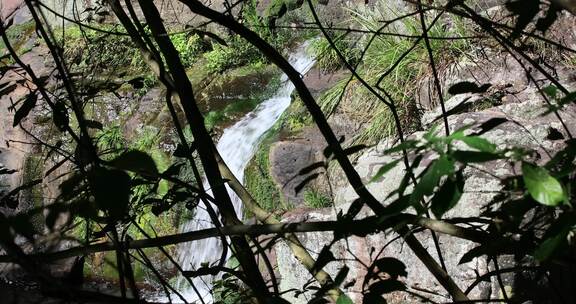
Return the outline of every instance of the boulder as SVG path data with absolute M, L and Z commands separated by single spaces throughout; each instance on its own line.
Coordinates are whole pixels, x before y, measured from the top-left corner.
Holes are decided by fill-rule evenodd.
M 451 131 L 470 125 L 470 132 L 480 130 L 478 126 L 499 121 L 493 128 L 480 135 L 501 148 L 514 146 L 535 150 L 537 162 L 544 163 L 564 146 L 564 139 L 569 138 L 567 133 L 576 134 L 576 105 L 569 105 L 559 112 L 563 125 L 553 113 L 547 113 L 546 105 L 533 82 L 523 80 L 524 75 L 502 72 L 498 79 L 511 83 L 517 92 L 500 105 L 485 104 L 479 108 L 473 108 L 495 92 L 458 95 L 446 101 L 447 109 L 452 110 L 462 105 L 468 105 L 459 111 L 453 111 L 448 119 Z M 402 279 L 411 293 L 395 292 L 387 295 L 387 303 L 420 303 L 423 298 L 438 302 L 450 302 L 449 295 L 427 269 L 394 232 L 370 235 L 364 238 L 354 237 L 336 242 L 330 247 L 337 261 L 328 264 L 324 269 L 334 276 L 345 265 L 349 267 L 350 271 L 343 285 L 347 286 L 344 291 L 358 304 L 362 301 L 363 282 L 367 266 L 378 258 L 387 257 L 397 258 L 405 264 L 408 276 Z M 501 285 L 493 276 L 488 280 L 476 282 L 479 277 L 495 269 L 492 261 L 484 257 L 476 258 L 467 263 L 458 264 L 463 255 L 477 245 L 472 242 L 444 235 L 439 235 L 439 242 L 448 273 L 462 290 L 474 285 L 469 292 L 470 299 L 502 299 Z M 445 214 L 444 218 L 475 217 L 490 208 L 489 203 L 502 188 L 502 179 L 517 174 L 517 169 L 510 162 L 497 160 L 466 168 L 464 193 L 457 206 Z M 397 188 L 405 172 L 402 162 L 378 180 L 369 183 L 382 166 L 400 158 L 400 155 L 383 155 L 385 150 L 395 145 L 394 141 L 386 140 L 373 147 L 362 152 L 355 160 L 354 165 L 369 191 L 385 205 L 389 194 Z M 283 222 L 335 220 L 339 211 L 345 212 L 357 196 L 339 168 L 332 168 L 328 173 L 336 207 L 317 210 L 297 210 L 283 216 Z M 282 290 L 299 289 L 313 278 L 293 256 L 286 245 L 279 244 L 275 247 Z M 530 298 L 539 298 L 544 303 L 553 303 L 553 299 L 534 277 L 533 273 L 528 271 L 502 275 L 504 290 L 518 294 L 531 294 Z M 311 252 L 317 254 L 327 245 L 333 243 L 333 233 L 316 232 L 299 235 L 305 247 Z M 424 114 L 422 123 L 425 127 L 437 124 L 442 133 L 441 109 L 435 108 Z M 530 259 L 517 260 L 510 256 L 501 256 L 498 260 L 501 268 L 534 265 Z M 416 236 L 433 257 L 438 258 L 433 239 L 428 231 L 416 233 Z M 315 290 L 309 290 L 296 297 L 296 293 L 290 292 L 284 296 L 292 303 L 306 303 L 312 296 Z M 569 89 L 574 89 L 573 75 L 566 71 L 559 76 Z M 431 160 L 425 158 L 416 172 L 422 171 Z M 415 139 L 421 138 L 425 132 L 416 132 L 409 137 Z M 363 210 L 357 218 L 372 215 L 371 211 Z M 532 295 L 536 289 L 543 295 Z M 495 77 L 486 81 L 495 81 Z

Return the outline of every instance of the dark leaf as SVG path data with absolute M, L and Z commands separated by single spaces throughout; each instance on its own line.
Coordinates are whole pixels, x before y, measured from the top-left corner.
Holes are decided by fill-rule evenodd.
M 35 227 L 31 222 L 30 223 L 31 219 L 27 214 L 23 214 L 14 217 L 10 219 L 10 224 L 17 234 L 19 234 L 25 237 L 29 240 L 33 240 L 34 238 L 33 236 L 37 233 L 34 228 Z
M 169 177 L 177 177 L 180 173 L 180 171 L 184 164 L 182 163 L 176 163 L 174 164 L 173 164 L 163 172 L 162 173 L 161 175 Z
M 14 173 L 18 171 L 17 170 L 9 169 L 2 167 L 0 167 L 0 175 L 9 175 Z
M 386 150 L 382 153 L 385 155 L 403 151 L 404 150 L 409 151 L 416 147 L 416 146 L 418 143 L 418 141 L 414 140 L 405 140 L 404 142 L 396 146 Z
M 334 280 L 334 284 L 337 286 L 339 286 L 343 283 L 346 278 L 348 274 L 350 269 L 346 266 L 344 265 L 339 271 Z
M 472 249 L 463 255 L 459 262 L 459 264 L 467 263 L 471 261 L 475 258 L 484 255 L 492 256 L 501 254 L 506 253 L 510 253 L 521 248 L 511 248 L 510 243 L 505 240 L 491 240 L 491 241 L 476 247 Z
M 363 304 L 386 304 L 387 302 L 381 295 L 372 293 L 368 293 L 363 296 Z
M 350 206 L 345 216 L 346 219 L 352 220 L 361 210 L 364 205 L 364 202 L 360 199 L 355 199 Z
M 103 124 L 97 121 L 91 120 L 85 120 L 86 126 L 89 128 L 100 130 L 104 129 L 103 128 Z
M 301 175 L 305 175 L 319 168 L 324 168 L 325 166 L 325 162 L 321 161 L 312 164 L 300 170 L 298 174 Z
M 370 285 L 369 289 L 371 293 L 381 295 L 386 294 L 391 292 L 405 290 L 406 288 L 404 284 L 396 280 L 390 279 L 388 280 L 384 280 L 376 282 Z
M 378 269 L 377 273 L 385 273 L 389 274 L 391 278 L 396 279 L 400 276 L 406 277 L 407 275 L 406 267 L 399 259 L 388 257 L 384 257 L 386 258 L 381 258 L 375 261 L 374 264 Z
M 328 263 L 336 260 L 336 258 L 335 257 L 331 251 L 329 246 L 324 246 L 319 254 L 313 267 L 311 271 L 313 273 L 314 273 L 324 268 Z
M 356 145 L 345 149 L 344 152 L 345 155 L 350 155 L 358 152 L 363 150 L 369 147 L 363 144 L 359 144 L 361 145 Z
M 158 175 L 158 170 L 154 161 L 151 156 L 144 152 L 136 150 L 131 150 L 126 152 L 114 159 L 111 163 L 111 165 L 119 169 L 135 172 Z
M 5 95 L 9 94 L 17 88 L 17 84 L 14 84 L 6 83 L 1 85 L 0 86 L 0 97 L 4 96 Z
M 551 2 L 547 12 L 545 16 L 541 18 L 539 18 L 536 24 L 536 29 L 544 33 L 545 32 L 549 29 L 552 24 L 557 20 L 558 14 L 561 10 L 561 7 L 556 4 L 555 2 Z
M 462 195 L 465 182 L 461 171 L 457 171 L 454 178 L 448 178 L 446 181 L 439 189 L 431 200 L 431 209 L 433 213 L 438 219 L 442 218 L 443 214 L 454 207 L 458 202 Z
M 91 173 L 90 180 L 90 185 L 98 208 L 107 212 L 111 220 L 120 220 L 125 216 L 128 210 L 129 199 L 131 192 L 130 184 L 131 180 L 129 176 L 126 172 L 120 170 L 100 168 L 95 168 Z
M 28 116 L 32 109 L 36 106 L 37 98 L 35 92 L 33 92 L 28 95 L 25 99 L 21 107 L 18 109 L 14 115 L 13 127 L 15 127 L 20 124 L 21 120 Z
M 487 91 L 491 86 L 491 84 L 483 84 L 482 86 L 478 86 L 476 83 L 465 81 L 461 82 L 460 82 L 453 85 L 448 89 L 448 93 L 452 95 L 462 94 L 467 93 L 483 93 Z
M 500 154 L 487 152 L 475 151 L 454 151 L 451 155 L 454 159 L 462 163 L 477 163 L 490 161 L 500 159 L 503 157 Z
M 509 119 L 502 117 L 494 117 L 482 123 L 479 127 L 479 131 L 474 133 L 474 135 L 478 136 L 492 130 L 502 124 L 509 121 L 507 120 Z
M 513 40 L 519 37 L 521 33 L 534 18 L 539 13 L 540 0 L 519 0 L 515 1 L 510 1 L 506 3 L 506 7 L 512 14 L 517 16 L 516 23 L 514 30 L 510 36 L 510 39 Z
M 54 104 L 53 111 L 53 121 L 56 127 L 61 131 L 65 131 L 69 124 L 69 119 L 67 110 L 65 104 L 62 102 L 58 102 Z
M 561 247 L 567 243 L 567 237 L 571 227 L 567 227 L 559 233 L 546 239 L 538 246 L 534 252 L 534 257 L 539 261 L 544 261 L 548 259 L 553 256 L 556 251 Z
M 574 165 L 573 163 L 576 157 L 576 139 L 570 139 L 565 142 L 567 146 L 562 150 L 556 153 L 548 163 L 546 163 L 545 168 L 550 171 L 553 176 L 560 178 L 569 174 L 574 171 Z
M 410 204 L 416 208 L 419 212 L 423 212 L 420 202 L 424 196 L 431 195 L 438 184 L 440 180 L 443 176 L 452 174 L 454 171 L 454 162 L 447 157 L 446 155 L 442 155 L 439 159 L 433 161 L 431 165 L 427 169 L 423 176 L 415 187 L 413 192 L 410 196 Z
M 48 209 L 48 213 L 45 219 L 46 225 L 51 231 L 53 231 L 55 224 L 61 213 L 67 211 L 64 205 L 60 204 L 51 204 Z
M 185 147 L 183 145 L 179 144 L 178 144 L 174 152 L 173 151 L 173 156 L 178 157 L 184 158 L 188 157 L 188 154 Z M 194 151 L 193 147 L 191 147 L 190 150 L 191 150 L 190 153 Z

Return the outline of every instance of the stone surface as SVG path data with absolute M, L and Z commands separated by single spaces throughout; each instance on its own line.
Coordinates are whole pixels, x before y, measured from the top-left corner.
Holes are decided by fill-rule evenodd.
M 459 111 L 454 111 L 448 120 L 451 131 L 470 125 L 470 132 L 479 131 L 478 126 L 492 119 L 499 118 L 507 121 L 480 135 L 501 149 L 513 146 L 522 147 L 536 151 L 536 160 L 540 163 L 547 161 L 554 153 L 563 147 L 563 142 L 568 136 L 566 129 L 572 134 L 576 134 L 576 106 L 567 105 L 559 114 L 563 118 L 566 130 L 554 114 L 545 114 L 547 108 L 534 83 L 524 80 L 524 75 L 513 69 L 495 76 L 490 81 L 497 79 L 504 80 L 514 88 L 514 93 L 504 91 L 511 86 L 500 86 L 498 90 L 504 90 L 502 105 L 485 104 L 479 110 L 473 107 L 497 91 L 489 91 L 483 94 L 470 94 L 458 95 L 447 101 L 447 110 L 453 110 L 457 105 L 468 104 Z M 339 261 L 331 263 L 325 268 L 333 277 L 344 264 L 351 268 L 345 283 L 356 280 L 345 291 L 358 303 L 362 297 L 362 281 L 366 273 L 366 266 L 379 257 L 396 257 L 407 266 L 408 276 L 403 279 L 411 292 L 438 302 L 448 302 L 449 297 L 443 288 L 398 236 L 393 233 L 380 233 L 363 238 L 351 237 L 345 242 L 341 240 L 332 245 L 332 252 Z M 445 214 L 445 218 L 458 217 L 476 217 L 488 208 L 488 204 L 502 188 L 501 179 L 517 174 L 519 169 L 504 161 L 493 161 L 466 168 L 464 174 L 466 181 L 463 194 L 458 205 Z M 400 155 L 383 155 L 384 151 L 396 144 L 391 141 L 384 141 L 379 144 L 360 153 L 354 160 L 355 168 L 371 193 L 386 205 L 386 197 L 397 187 L 405 173 L 401 162 L 377 181 L 368 183 L 383 165 L 400 158 Z M 474 243 L 441 234 L 439 241 L 448 272 L 464 291 L 479 276 L 495 269 L 485 258 L 477 258 L 468 263 L 457 265 L 462 255 L 475 247 Z M 341 209 L 344 213 L 357 195 L 338 168 L 330 168 L 330 181 L 334 194 L 335 209 L 310 210 L 306 209 L 298 210 L 284 216 L 283 222 L 334 220 Z M 312 278 L 293 256 L 285 245 L 276 245 L 276 251 L 282 290 L 302 287 Z M 501 289 L 495 278 L 490 281 L 478 284 L 469 294 L 471 299 L 498 299 L 502 297 Z M 306 248 L 317 255 L 324 246 L 333 243 L 332 233 L 311 233 L 300 235 Z M 389 303 L 417 303 L 420 299 L 405 293 L 392 293 L 386 297 Z M 415 235 L 436 259 L 437 255 L 430 232 L 420 232 Z M 509 291 L 531 277 L 503 276 L 505 288 Z M 441 113 L 439 107 L 428 111 L 424 114 L 422 124 L 429 127 Z M 568 70 L 564 70 L 559 74 L 563 84 L 570 90 L 574 89 L 574 75 Z M 314 293 L 310 291 L 296 298 L 292 292 L 285 295 L 291 303 L 305 303 Z M 512 267 L 520 264 L 529 265 L 531 261 L 516 261 L 510 257 L 499 258 L 501 267 Z M 416 172 L 423 170 L 430 160 L 425 157 Z M 424 132 L 416 132 L 409 137 L 413 139 L 421 138 Z M 358 217 L 370 215 L 369 210 L 363 210 Z

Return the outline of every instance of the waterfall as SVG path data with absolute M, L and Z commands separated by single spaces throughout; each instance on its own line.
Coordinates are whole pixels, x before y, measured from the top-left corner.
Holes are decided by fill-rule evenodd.
M 288 79 L 286 75 L 282 75 L 280 87 L 274 96 L 264 101 L 234 125 L 225 129 L 217 145 L 218 150 L 224 161 L 238 180 L 243 181 L 245 168 L 253 156 L 264 133 L 271 128 L 290 104 L 291 100 L 291 94 L 294 89 L 294 85 Z M 178 261 L 185 270 L 200 268 L 202 264 L 208 263 L 210 265 L 217 263 L 222 253 L 222 244 L 220 238 L 209 238 L 182 244 L 178 247 Z M 306 52 L 308 43 L 304 43 L 289 55 L 289 62 L 300 74 L 305 74 L 312 66 L 314 61 Z M 203 207 L 199 205 L 193 218 L 182 227 L 183 232 L 205 229 L 213 227 L 209 215 Z M 212 303 L 212 297 L 210 293 L 212 278 L 208 276 L 194 278 L 193 282 L 205 302 Z M 193 302 L 198 299 L 197 293 L 193 290 L 188 282 L 183 278 L 179 278 L 177 284 L 178 289 L 188 302 Z M 227 188 L 238 217 L 242 218 L 242 203 L 235 193 Z

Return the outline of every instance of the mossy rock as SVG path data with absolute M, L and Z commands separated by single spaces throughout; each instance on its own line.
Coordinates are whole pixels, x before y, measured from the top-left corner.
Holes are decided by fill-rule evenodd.
M 265 11 L 264 16 L 269 26 L 274 27 L 276 21 L 284 16 L 288 12 L 300 8 L 304 2 L 303 0 L 272 0 L 269 5 Z

